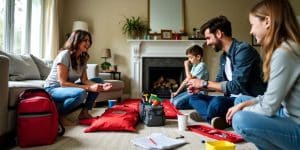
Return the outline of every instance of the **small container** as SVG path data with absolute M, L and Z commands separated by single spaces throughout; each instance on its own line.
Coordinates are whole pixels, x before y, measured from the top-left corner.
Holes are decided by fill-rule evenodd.
M 235 144 L 227 141 L 209 141 L 205 143 L 206 147 L 206 150 L 235 150 Z
M 117 65 L 114 65 L 114 71 L 117 72 L 118 70 Z
M 116 106 L 117 101 L 118 100 L 108 100 L 108 108 L 112 108 L 115 104 Z

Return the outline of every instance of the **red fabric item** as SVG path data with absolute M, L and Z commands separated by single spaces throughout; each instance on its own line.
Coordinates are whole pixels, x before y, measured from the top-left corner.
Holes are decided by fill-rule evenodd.
M 20 147 L 24 147 L 42 145 L 53 144 L 57 136 L 58 130 L 58 113 L 55 104 L 48 93 L 42 89 L 28 89 L 20 94 L 19 99 L 20 101 L 18 105 L 17 114 L 17 128 L 18 144 Z
M 212 127 L 207 126 L 203 125 L 190 125 L 192 126 L 188 126 L 188 129 L 193 132 L 209 137 L 215 139 L 220 140 L 224 140 L 229 141 L 235 143 L 243 142 L 244 140 L 241 136 L 235 133 L 228 131 L 221 130 L 212 128 Z
M 162 104 L 164 108 L 165 117 L 168 119 L 177 119 L 177 114 L 183 114 L 169 101 L 171 100 L 166 99 L 162 101 Z
M 124 101 L 117 105 L 115 105 L 111 108 L 107 109 L 99 118 L 99 116 L 94 118 L 80 120 L 80 124 L 90 125 L 89 127 L 84 130 L 84 132 L 106 131 L 129 131 L 133 132 L 136 131 L 135 126 L 137 124 L 138 120 L 138 116 L 139 104 L 140 100 L 138 99 L 127 99 L 129 100 L 124 100 Z
M 84 125 L 90 125 L 99 118 L 101 117 L 99 116 L 97 116 L 92 118 L 86 119 L 81 119 L 79 120 L 79 124 Z
M 112 107 L 119 107 L 120 105 L 124 105 L 126 107 L 133 109 L 133 110 L 138 112 L 139 110 L 139 103 L 141 99 L 127 99 L 121 102 L 121 103 L 114 106 Z M 96 116 L 96 117 L 88 119 L 83 119 L 79 120 L 79 123 L 83 125 L 91 125 L 92 123 L 100 118 L 100 116 Z
M 138 112 L 139 112 L 139 104 L 141 100 L 142 99 L 127 99 L 123 100 L 120 104 L 117 105 L 126 105 L 126 106 L 131 108 Z

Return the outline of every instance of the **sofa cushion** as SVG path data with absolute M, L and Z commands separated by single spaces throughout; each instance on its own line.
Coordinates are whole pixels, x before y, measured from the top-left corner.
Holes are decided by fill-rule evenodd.
M 46 61 L 43 60 L 31 54 L 30 55 L 31 57 L 37 66 L 40 73 L 40 76 L 42 80 L 45 80 L 48 76 L 51 70 L 51 68 L 50 64 L 47 64 Z
M 33 79 L 31 80 L 36 80 L 40 79 L 40 74 L 38 69 L 36 65 L 32 59 L 29 55 L 14 55 L 8 54 L 2 51 L 0 51 L 0 55 L 4 55 L 8 57 L 10 61 L 9 62 L 9 80 L 15 81 L 22 80 L 28 80 Z
M 23 81 L 9 81 L 8 84 L 9 89 L 8 94 L 8 107 L 15 108 L 16 106 L 19 94 L 26 89 L 35 88 L 43 88 L 43 86 L 45 82 L 44 80 L 25 80 Z

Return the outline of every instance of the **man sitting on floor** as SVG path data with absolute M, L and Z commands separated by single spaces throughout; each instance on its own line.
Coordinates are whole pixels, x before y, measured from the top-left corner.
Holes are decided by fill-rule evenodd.
M 232 37 L 232 33 L 231 24 L 225 16 L 220 16 L 207 21 L 201 28 L 201 32 L 205 37 L 208 46 L 214 48 L 216 52 L 221 50 L 224 52 L 220 57 L 219 71 L 216 78 L 216 82 L 198 79 L 190 79 L 188 82 L 188 88 L 189 92 L 196 93 L 190 97 L 189 102 L 192 107 L 197 111 L 190 114 L 191 119 L 198 121 L 209 121 L 214 128 L 223 129 L 229 127 L 225 120 L 225 116 L 229 108 L 233 106 L 234 100 L 239 94 L 255 96 L 262 94 L 265 90 L 265 85 L 262 78 L 262 61 L 260 55 L 255 49 L 245 42 L 240 42 L 233 38 Z M 213 96 L 197 94 L 201 89 L 206 89 L 218 91 L 224 93 L 224 96 Z

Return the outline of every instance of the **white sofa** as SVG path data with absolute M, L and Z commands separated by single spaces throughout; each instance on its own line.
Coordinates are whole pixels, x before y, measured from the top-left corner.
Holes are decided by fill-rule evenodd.
M 26 56 L 16 55 L 9 55 L 1 51 L 0 52 L 0 114 L 0 145 L 4 144 L 9 139 L 13 137 L 16 125 L 16 112 L 17 100 L 18 96 L 24 89 L 33 88 L 43 88 L 44 80 L 47 76 L 50 70 L 49 67 L 47 70 L 47 64 L 41 60 L 31 55 Z M 123 91 L 124 85 L 123 81 L 117 80 L 104 80 L 104 82 L 111 82 L 113 86 L 112 90 L 100 93 L 95 102 L 104 101 L 110 99 L 120 99 L 122 95 Z M 88 70 L 87 70 L 89 78 L 98 77 L 98 72 L 99 68 L 97 64 L 88 64 Z

